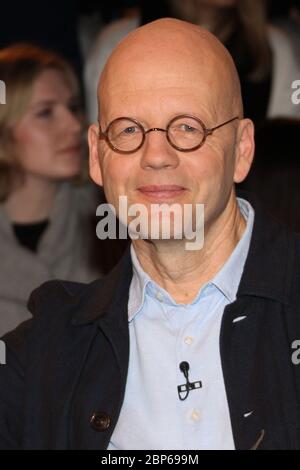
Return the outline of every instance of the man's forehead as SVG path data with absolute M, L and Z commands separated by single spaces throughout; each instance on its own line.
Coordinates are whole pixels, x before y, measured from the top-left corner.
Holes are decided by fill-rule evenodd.
M 216 100 L 211 96 L 206 93 L 201 93 L 201 89 L 193 88 L 188 90 L 178 89 L 171 87 L 166 87 L 158 92 L 155 90 L 138 90 L 134 92 L 128 92 L 124 94 L 112 94 L 102 103 L 101 112 L 102 125 L 106 126 L 114 119 L 121 116 L 129 116 L 138 120 L 146 126 L 154 122 L 160 122 L 160 125 L 165 125 L 165 123 L 176 115 L 183 114 L 190 114 L 194 115 L 208 123 L 213 123 L 216 118 L 218 113 Z
M 219 82 L 214 85 L 215 77 L 203 72 L 203 68 L 199 67 L 188 69 L 177 65 L 177 68 L 167 67 L 158 68 L 154 67 L 142 72 L 137 67 L 122 74 L 113 74 L 103 90 L 100 99 L 100 103 L 101 115 L 105 114 L 108 119 L 113 119 L 121 113 L 134 113 L 136 117 L 149 115 L 151 109 L 160 110 L 165 116 L 174 111 L 180 113 L 184 112 L 189 113 L 197 109 L 205 109 L 209 108 L 214 116 L 217 104 L 220 100 L 221 91 L 219 88 Z M 203 119 L 207 116 L 205 112 Z
M 211 57 L 207 57 L 200 52 L 192 57 L 186 57 L 175 50 L 165 49 L 163 52 L 155 51 L 151 51 L 151 54 L 141 55 L 136 54 L 132 61 L 127 57 L 120 58 L 111 63 L 101 81 L 101 85 L 100 89 L 102 94 L 112 93 L 110 94 L 128 92 L 138 90 L 154 90 L 161 89 L 165 87 L 182 88 L 194 87 L 197 82 L 198 86 L 204 87 L 209 84 L 211 88 L 217 86 L 226 79 L 226 75 L 222 81 L 221 78 L 224 73 L 223 66 L 218 66 Z
M 138 92 L 150 93 L 159 90 L 174 90 L 174 92 L 191 89 L 197 90 L 199 88 L 203 89 L 219 85 L 219 80 L 217 74 L 204 69 L 204 67 L 184 67 L 177 63 L 174 68 L 171 63 L 165 62 L 163 68 L 156 63 L 152 62 L 141 70 L 138 63 L 130 70 L 126 69 L 117 73 L 110 74 L 107 78 L 102 89 L 104 94 L 113 96 Z

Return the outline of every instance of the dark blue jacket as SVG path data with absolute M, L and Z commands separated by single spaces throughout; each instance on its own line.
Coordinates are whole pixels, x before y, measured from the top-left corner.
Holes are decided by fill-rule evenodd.
M 103 449 L 107 447 L 121 408 L 125 390 L 129 353 L 129 338 L 127 314 L 128 293 L 132 275 L 130 255 L 128 250 L 121 261 L 107 277 L 87 285 L 60 281 L 49 281 L 31 294 L 29 308 L 34 317 L 4 337 L 7 347 L 7 365 L 0 365 L 0 449 Z M 226 306 L 221 326 L 220 343 L 221 358 L 235 445 L 239 449 L 300 449 L 300 366 L 294 341 L 300 340 L 300 239 L 266 216 L 255 206 L 256 213 L 251 245 L 235 302 Z M 246 316 L 242 321 L 233 321 L 240 316 Z M 128 421 L 128 433 L 131 425 Z

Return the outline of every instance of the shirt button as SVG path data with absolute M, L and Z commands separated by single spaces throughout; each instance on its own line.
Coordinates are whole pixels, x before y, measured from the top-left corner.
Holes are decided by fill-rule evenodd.
M 184 343 L 187 345 L 191 345 L 193 343 L 194 339 L 193 337 L 189 336 L 188 336 L 184 338 Z
M 94 412 L 90 419 L 90 423 L 93 428 L 97 431 L 105 431 L 109 428 L 111 423 L 111 419 L 109 415 L 103 412 Z
M 161 302 L 163 301 L 163 297 L 162 293 L 158 291 L 156 294 L 156 298 Z
M 191 413 L 191 417 L 192 421 L 196 422 L 200 420 L 200 414 L 197 410 L 193 410 L 192 415 Z

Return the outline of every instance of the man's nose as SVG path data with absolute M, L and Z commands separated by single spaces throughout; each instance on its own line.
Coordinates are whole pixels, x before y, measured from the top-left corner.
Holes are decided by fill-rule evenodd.
M 166 130 L 159 128 L 150 128 L 145 134 L 145 140 L 144 144 L 142 148 L 142 155 L 141 166 L 145 169 L 151 169 L 173 168 L 177 167 L 179 163 L 179 159 L 176 151 L 168 142 L 166 136 Z

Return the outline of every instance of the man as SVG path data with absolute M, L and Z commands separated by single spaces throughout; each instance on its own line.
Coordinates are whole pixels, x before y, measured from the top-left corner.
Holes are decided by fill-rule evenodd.
M 227 51 L 211 34 L 193 25 L 176 20 L 163 19 L 137 29 L 121 42 L 108 60 L 99 84 L 99 125 L 90 126 L 89 135 L 91 177 L 104 188 L 108 202 L 120 213 L 120 196 L 125 196 L 129 207 L 138 204 L 146 208 L 148 227 L 145 223 L 140 238 L 135 239 L 118 266 L 103 280 L 88 285 L 55 281 L 46 284 L 32 294 L 28 305 L 35 318 L 6 337 L 8 363 L 0 368 L 0 440 L 2 448 L 137 449 L 248 449 L 300 448 L 299 407 L 300 370 L 294 348 L 300 336 L 298 281 L 299 239 L 265 216 L 244 199 L 236 199 L 234 185 L 245 178 L 251 165 L 254 150 L 253 123 L 243 117 L 239 83 L 234 65 Z M 186 206 L 193 209 L 189 222 L 191 230 L 202 230 L 196 216 L 198 204 L 204 204 L 204 246 L 197 250 L 187 250 L 187 239 L 175 224 L 175 213 Z M 170 235 L 167 239 L 153 217 L 152 206 L 162 204 L 176 205 L 174 215 L 160 215 L 159 223 L 169 216 Z M 151 238 L 152 228 L 158 230 L 158 236 Z

